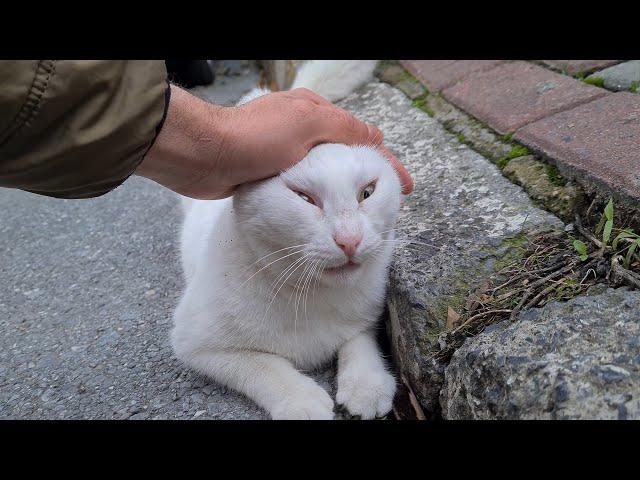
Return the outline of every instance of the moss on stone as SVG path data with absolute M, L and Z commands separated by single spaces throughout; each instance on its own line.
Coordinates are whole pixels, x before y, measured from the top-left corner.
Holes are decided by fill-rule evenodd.
M 506 143 L 512 143 L 513 141 L 513 133 L 509 134 L 508 134 L 501 137 L 501 140 Z
M 427 310 L 429 315 L 434 321 L 419 338 L 418 346 L 423 354 L 427 355 L 435 350 L 440 335 L 447 331 L 446 325 L 448 316 L 448 309 L 451 308 L 460 315 L 464 312 L 470 295 L 494 274 L 503 268 L 521 259 L 529 242 L 526 232 L 504 239 L 498 247 L 484 249 L 483 251 L 487 256 L 474 266 L 469 265 L 457 272 L 451 285 L 451 293 L 440 293 Z M 489 260 L 493 260 L 493 265 L 488 265 Z
M 431 118 L 435 115 L 434 111 L 427 105 L 427 98 L 430 93 L 426 92 L 424 94 L 418 97 L 412 101 L 412 106 L 421 110 L 428 114 Z
M 521 145 L 514 145 L 509 153 L 505 156 L 501 158 L 497 161 L 497 166 L 502 170 L 509 162 L 511 160 L 518 157 L 529 155 L 529 150 L 525 147 Z
M 546 170 L 547 176 L 551 184 L 558 186 L 566 186 L 566 180 L 560 174 L 557 168 L 553 165 L 547 165 Z
M 400 90 L 411 99 L 414 99 L 425 94 L 429 93 L 425 86 L 397 61 L 385 60 L 379 62 L 376 68 L 375 75 L 383 82 L 387 83 Z
M 640 88 L 640 81 L 632 81 L 629 90 L 632 93 L 638 93 L 638 91 Z
M 514 262 L 522 257 L 526 249 L 526 245 L 530 244 L 526 233 L 522 233 L 512 237 L 506 238 L 494 253 L 495 262 L 493 266 L 494 272 L 497 272 Z
M 502 173 L 513 182 L 523 187 L 534 203 L 555 214 L 566 221 L 571 221 L 576 210 L 583 202 L 583 192 L 579 187 L 566 181 L 559 173 L 555 166 L 544 163 L 531 156 L 524 156 L 512 160 L 503 168 Z
M 595 76 L 596 77 L 592 76 L 582 80 L 584 83 L 602 88 L 604 88 L 604 78 Z

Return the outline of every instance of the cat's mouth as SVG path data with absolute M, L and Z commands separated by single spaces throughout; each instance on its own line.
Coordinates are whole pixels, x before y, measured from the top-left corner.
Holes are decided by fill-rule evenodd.
M 336 273 L 349 272 L 355 270 L 360 267 L 360 264 L 354 262 L 350 260 L 342 265 L 337 266 L 325 268 L 325 272 L 332 273 Z

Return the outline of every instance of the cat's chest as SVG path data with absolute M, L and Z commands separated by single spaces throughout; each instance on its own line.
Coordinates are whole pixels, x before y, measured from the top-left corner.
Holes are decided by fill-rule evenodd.
M 357 309 L 344 304 L 337 306 L 319 299 L 309 301 L 306 308 L 299 304 L 297 314 L 295 305 L 290 305 L 286 308 L 280 309 L 263 324 L 265 328 L 258 335 L 257 341 L 261 343 L 265 349 L 290 359 L 300 367 L 315 366 L 331 359 L 338 349 L 349 339 L 371 326 L 375 321 L 376 317 L 375 312 L 370 309 L 366 311 Z
M 266 346 L 268 350 L 290 359 L 299 367 L 306 368 L 311 368 L 331 360 L 341 346 L 348 340 L 364 330 L 368 322 L 364 321 L 358 322 L 347 322 L 325 317 L 299 319 L 299 324 L 292 327 L 287 326 L 278 330 L 278 334 L 271 337 L 271 342 Z

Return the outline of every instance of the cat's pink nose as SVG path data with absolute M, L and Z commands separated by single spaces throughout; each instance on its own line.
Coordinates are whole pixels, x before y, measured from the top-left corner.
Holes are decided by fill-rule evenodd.
M 352 234 L 348 235 L 338 235 L 334 236 L 335 243 L 344 251 L 346 255 L 350 258 L 354 256 L 358 247 L 361 242 L 362 238 L 362 234 Z

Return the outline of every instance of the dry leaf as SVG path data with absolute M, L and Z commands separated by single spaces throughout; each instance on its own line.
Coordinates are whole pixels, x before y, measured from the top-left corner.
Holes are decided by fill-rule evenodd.
M 460 319 L 460 315 L 457 313 L 449 306 L 448 308 L 447 317 L 446 327 L 450 329 L 451 328 L 453 328 L 455 322 L 456 322 Z

